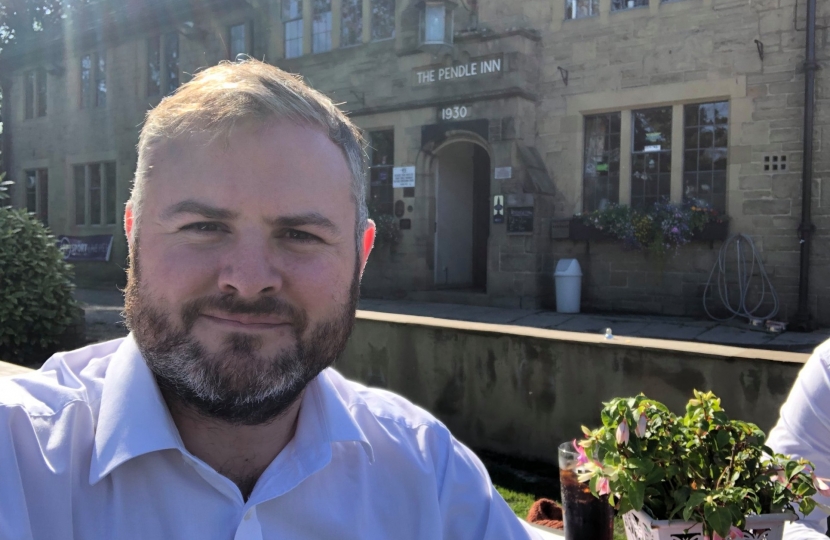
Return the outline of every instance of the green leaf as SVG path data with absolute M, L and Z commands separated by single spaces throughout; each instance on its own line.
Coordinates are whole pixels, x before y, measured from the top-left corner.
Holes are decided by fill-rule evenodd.
M 704 508 L 704 514 L 706 522 L 712 527 L 717 534 L 724 538 L 728 536 L 730 528 L 732 524 L 732 517 L 731 513 L 727 508 L 719 507 L 707 503 Z

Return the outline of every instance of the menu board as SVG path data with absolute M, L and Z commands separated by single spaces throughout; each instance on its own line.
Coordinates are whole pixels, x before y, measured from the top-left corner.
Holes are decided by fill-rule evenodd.
M 506 208 L 507 221 L 507 233 L 521 234 L 522 233 L 532 233 L 534 220 L 534 207 L 530 206 L 526 207 L 510 207 Z

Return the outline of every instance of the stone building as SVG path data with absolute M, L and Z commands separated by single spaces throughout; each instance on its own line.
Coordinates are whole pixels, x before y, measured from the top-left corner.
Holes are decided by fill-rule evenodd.
M 680 203 L 687 195 L 700 198 L 729 217 L 729 231 L 752 237 L 781 305 L 778 319 L 792 320 L 798 310 L 805 76 L 806 0 L 263 0 L 190 2 L 146 0 L 103 13 L 74 14 L 61 37 L 45 36 L 26 50 L 2 58 L 7 166 L 16 181 L 13 203 L 38 213 L 59 236 L 100 238 L 76 244 L 76 256 L 107 259 L 75 263 L 80 283 L 121 282 L 127 251 L 121 220 L 136 162 L 137 133 L 145 111 L 200 68 L 246 53 L 298 74 L 339 103 L 365 132 L 371 147 L 366 189 L 374 212 L 392 215 L 386 220 L 400 229 L 399 242 L 377 248 L 364 277 L 365 295 L 529 308 L 554 306 L 554 266 L 560 258 L 578 258 L 584 272 L 582 302 L 583 310 L 701 315 L 703 292 L 723 239 L 691 243 L 662 258 L 627 249 L 618 241 L 580 240 L 568 226 L 572 216 L 617 202 L 641 207 L 664 197 Z M 816 232 L 812 236 L 807 309 L 818 322 L 830 326 L 830 283 L 821 270 L 830 260 L 830 191 L 821 188 L 830 175 L 830 69 L 818 69 L 816 76 L 812 209 Z M 816 48 L 819 67 L 830 68 L 830 2 L 818 1 Z

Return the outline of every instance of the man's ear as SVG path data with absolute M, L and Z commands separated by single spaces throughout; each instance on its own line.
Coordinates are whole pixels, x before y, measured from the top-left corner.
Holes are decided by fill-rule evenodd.
M 134 218 L 132 201 L 131 200 L 126 203 L 124 221 L 125 232 L 128 242 L 128 244 L 132 249 L 133 239 Z
M 376 225 L 370 218 L 367 222 L 362 238 L 360 256 L 360 268 L 361 278 L 369 256 L 371 252 L 374 244 L 376 231 Z

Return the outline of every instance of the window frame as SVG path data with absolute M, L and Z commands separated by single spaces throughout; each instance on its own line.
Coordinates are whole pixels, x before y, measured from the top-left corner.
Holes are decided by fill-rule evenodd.
M 166 96 L 172 94 L 181 84 L 181 69 L 179 61 L 180 57 L 180 42 L 178 33 L 175 30 L 170 32 L 160 33 L 147 38 L 146 45 L 147 60 L 145 64 L 146 70 L 146 80 L 147 84 L 145 88 L 147 98 L 154 98 Z M 150 57 L 151 45 L 154 41 L 158 43 L 158 85 L 157 83 L 158 90 L 152 93 L 150 91 L 150 84 L 152 80 L 152 67 L 150 61 Z M 170 36 L 175 36 L 176 80 L 176 85 L 170 85 L 170 61 L 169 54 L 172 49 Z
M 587 0 L 590 9 L 588 15 L 575 16 L 577 4 L 578 0 L 565 0 L 565 20 L 575 20 L 586 19 L 599 16 L 600 9 L 599 0 Z
M 370 12 L 369 16 L 370 22 L 370 42 L 380 42 L 395 39 L 397 34 L 397 0 L 369 0 L 369 4 Z M 376 22 L 375 13 L 375 5 L 379 2 L 389 2 L 393 5 L 392 24 L 391 35 L 378 37 L 375 37 Z
M 368 183 L 367 204 L 371 205 L 382 214 L 394 215 L 394 201 L 395 203 L 393 180 L 393 170 L 395 166 L 395 129 L 390 127 L 370 130 L 367 134 L 369 156 L 367 176 Z M 389 136 L 390 150 L 388 163 L 375 163 L 375 155 L 377 150 L 374 146 L 374 136 Z M 388 181 L 382 184 L 375 180 L 375 171 L 385 171 L 388 175 Z M 388 193 L 388 200 L 381 201 L 377 203 L 374 197 L 375 188 L 385 193 Z
M 363 0 L 341 0 L 340 23 L 340 48 L 344 48 L 357 46 L 363 43 L 364 18 L 363 17 Z M 345 6 L 345 2 L 349 2 L 356 6 L 356 21 L 358 21 L 358 31 L 356 34 L 356 41 L 352 42 L 348 42 L 343 38 L 345 37 L 344 32 L 347 27 L 344 23 L 344 15 L 346 11 L 343 7 Z
M 248 21 L 241 21 L 227 26 L 227 56 L 230 61 L 235 61 L 237 56 L 241 54 L 246 56 L 253 57 L 252 24 Z M 244 50 L 233 55 L 233 29 L 242 27 L 244 33 L 243 37 L 244 45 Z
M 612 13 L 626 11 L 634 9 L 645 8 L 649 8 L 649 0 L 611 0 L 610 10 Z M 628 6 L 627 3 L 632 2 L 635 4 L 632 6 Z M 618 1 L 621 4 L 615 8 L 615 5 Z
M 694 199 L 696 204 L 702 202 L 719 212 L 725 214 L 728 206 L 729 136 L 730 129 L 731 111 L 729 100 L 714 100 L 702 102 L 688 103 L 683 105 L 683 160 L 681 184 L 681 195 L 684 201 Z M 712 165 L 710 169 L 700 169 L 700 160 L 701 154 L 705 154 L 708 150 L 712 150 L 712 157 L 719 151 L 723 161 L 723 168 L 716 168 L 716 160 L 712 159 Z M 711 124 L 700 123 L 701 107 L 713 106 L 712 110 L 715 114 Z M 708 198 L 702 197 L 700 193 L 702 174 L 710 174 L 711 184 Z M 712 145 L 701 146 L 702 130 L 711 125 L 712 129 Z M 688 125 L 688 111 L 691 106 L 697 108 L 698 122 L 693 126 Z M 696 130 L 697 146 L 690 149 L 687 145 L 690 130 Z M 718 105 L 725 105 L 726 113 L 726 121 L 718 123 L 717 118 Z M 687 183 L 689 175 L 695 175 L 695 192 L 693 197 L 689 197 L 689 187 Z M 695 170 L 687 170 L 688 164 L 687 160 L 691 152 L 695 152 Z M 724 130 L 725 146 L 716 145 L 719 136 L 717 132 L 719 128 Z M 715 188 L 717 180 L 716 175 L 722 175 L 723 191 Z M 723 206 L 718 205 L 716 198 L 722 198 Z
M 283 26 L 283 57 L 286 59 L 298 58 L 304 56 L 304 2 L 301 0 L 281 0 L 280 7 Z M 287 2 L 295 2 L 299 7 L 298 15 L 292 18 L 287 18 L 285 7 Z M 294 50 L 294 47 L 289 47 L 289 43 L 294 44 L 299 44 L 299 49 L 298 53 L 289 55 L 289 49 Z M 298 29 L 298 33 L 289 38 L 289 27 Z
M 588 138 L 589 134 L 587 127 L 589 120 L 605 120 L 608 129 L 603 135 L 603 147 L 601 153 L 605 159 L 607 168 L 605 176 L 608 186 L 604 189 L 610 196 L 609 204 L 618 204 L 620 200 L 620 194 L 622 138 L 622 111 L 611 111 L 613 112 L 584 115 L 583 130 L 583 151 L 582 174 L 583 212 L 589 212 L 599 209 L 600 205 L 598 201 L 588 199 L 588 160 L 595 155 L 589 155 Z M 600 191 L 599 182 L 601 175 L 595 173 L 594 195 Z M 616 152 L 616 171 L 612 170 L 613 157 Z M 616 193 L 613 193 L 613 184 L 616 184 Z M 612 144 L 616 136 L 616 148 Z M 617 130 L 613 129 L 616 122 Z M 597 167 L 596 172 L 600 172 Z
M 28 212 L 32 213 L 48 227 L 48 167 L 36 167 L 24 170 L 24 205 Z M 31 207 L 29 198 L 31 189 L 29 185 L 30 174 L 34 176 L 34 210 Z
M 118 219 L 117 174 L 118 169 L 116 160 L 105 160 L 101 161 L 76 163 L 71 164 L 73 188 L 73 226 L 110 227 L 117 226 Z M 93 221 L 93 215 L 92 170 L 93 166 L 98 169 L 98 178 L 100 185 L 96 190 L 98 194 L 97 205 L 100 211 L 97 222 Z M 82 167 L 84 174 L 81 187 L 77 173 Z M 79 209 L 83 215 L 79 215 Z M 107 173 L 112 172 L 111 176 Z
M 107 108 L 107 100 L 106 98 L 108 91 L 106 84 L 107 78 L 107 69 L 108 63 L 106 57 L 106 50 L 97 49 L 81 56 L 80 69 L 80 109 L 86 109 Z M 89 87 L 85 94 L 84 73 L 87 69 L 84 66 L 84 58 L 90 58 L 89 77 L 88 75 Z M 104 100 L 100 99 L 102 94 L 100 85 L 103 81 L 103 92 Z
M 311 34 L 312 48 L 312 54 L 319 54 L 333 50 L 333 17 L 332 0 L 312 0 L 312 30 Z M 317 48 L 318 41 L 317 40 L 318 36 L 325 36 L 328 35 L 328 39 L 327 48 Z M 318 2 L 328 2 L 328 11 L 317 11 L 317 6 Z M 322 31 L 317 31 L 318 25 L 318 18 L 322 16 L 323 20 L 319 21 L 323 27 L 328 26 Z M 325 38 L 323 38 L 323 45 L 325 45 Z M 324 20 L 327 14 L 327 22 Z
M 23 75 L 24 93 L 24 120 L 30 120 L 47 116 L 48 94 L 48 77 L 45 68 L 37 68 L 25 71 Z

